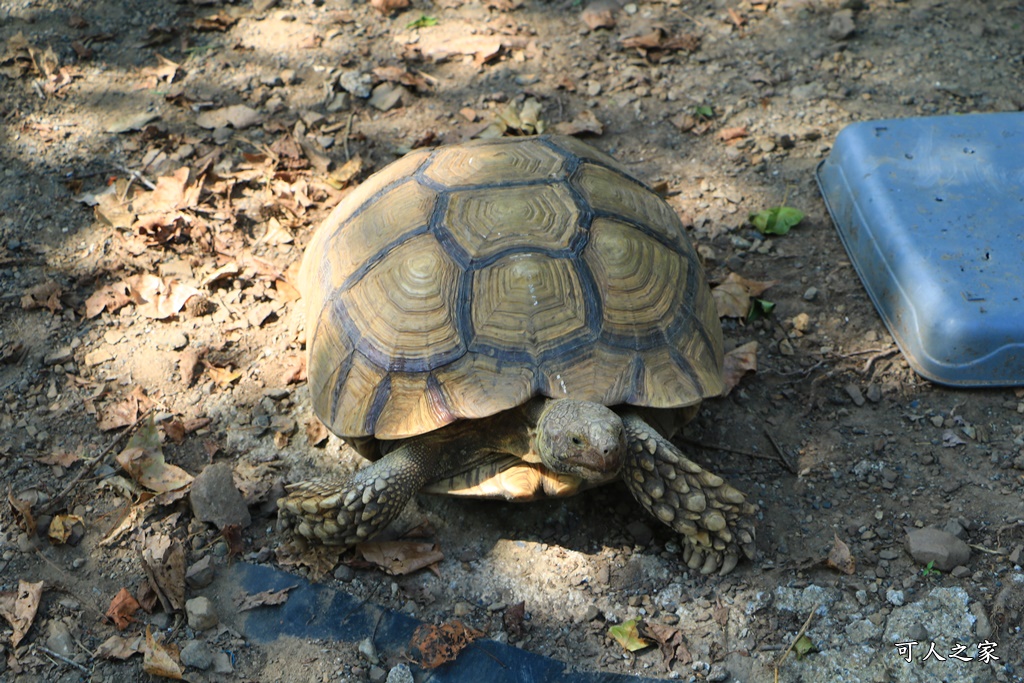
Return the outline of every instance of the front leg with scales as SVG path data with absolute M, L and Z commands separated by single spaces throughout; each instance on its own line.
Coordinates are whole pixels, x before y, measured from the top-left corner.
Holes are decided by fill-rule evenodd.
M 747 502 L 743 494 L 722 479 L 688 459 L 680 450 L 637 415 L 629 412 L 623 418 L 628 443 L 622 476 L 632 494 L 652 515 L 684 536 L 685 542 L 683 556 L 689 567 L 707 574 L 717 571 L 724 574 L 732 570 L 742 555 L 752 559 L 754 552 L 754 529 L 752 519 L 757 507 Z

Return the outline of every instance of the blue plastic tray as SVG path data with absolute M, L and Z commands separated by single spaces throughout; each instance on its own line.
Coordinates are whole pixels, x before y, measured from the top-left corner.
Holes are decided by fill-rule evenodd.
M 1024 385 L 1024 113 L 1000 113 L 861 122 L 841 130 L 828 157 L 817 169 L 819 187 L 852 262 L 887 327 L 915 371 L 934 382 L 957 386 Z

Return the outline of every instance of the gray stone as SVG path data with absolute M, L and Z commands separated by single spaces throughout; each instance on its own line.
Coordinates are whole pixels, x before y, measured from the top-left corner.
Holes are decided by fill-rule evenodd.
M 379 666 L 371 666 L 368 675 L 370 683 L 385 683 L 387 676 L 387 672 Z
M 411 670 L 405 663 L 397 665 L 390 670 L 386 679 L 387 683 L 414 683 L 414 679 Z
M 829 37 L 834 40 L 844 40 L 852 36 L 856 30 L 856 26 L 854 21 L 853 10 L 845 9 L 835 12 L 831 17 L 828 26 L 826 30 Z
M 969 609 L 976 619 L 975 626 L 975 634 L 979 640 L 988 640 L 991 636 L 993 631 L 983 604 L 979 602 L 972 602 Z
M 819 291 L 816 287 L 811 286 L 806 290 L 802 296 L 803 299 L 807 301 L 813 301 L 817 298 Z
M 197 476 L 193 483 L 190 495 L 190 501 L 194 516 L 201 521 L 211 522 L 221 529 L 228 525 L 237 525 L 243 528 L 250 526 L 251 518 L 248 509 L 239 491 L 234 486 L 231 467 L 225 462 L 210 464 Z
M 371 638 L 367 637 L 359 642 L 358 647 L 359 653 L 370 663 L 375 665 L 380 662 L 376 649 Z
M 962 541 L 946 531 L 932 527 L 908 530 L 906 541 L 906 549 L 916 562 L 922 565 L 933 563 L 933 567 L 942 571 L 950 571 L 957 566 L 966 564 L 970 557 L 970 548 Z
M 397 84 L 388 82 L 384 82 L 377 85 L 373 90 L 369 100 L 369 104 L 380 111 L 388 111 L 394 108 L 400 104 L 402 100 L 408 93 L 404 86 Z
M 627 530 L 634 540 L 637 545 L 644 546 L 648 545 L 651 541 L 653 537 L 653 533 L 650 527 L 640 520 L 636 520 L 627 525 Z
M 880 628 L 867 619 L 861 619 L 848 624 L 844 630 L 852 643 L 864 643 L 877 637 Z
M 203 631 L 216 626 L 219 620 L 211 602 L 208 598 L 200 596 L 186 601 L 186 613 L 189 626 L 196 631 Z
M 222 674 L 229 674 L 234 672 L 230 656 L 225 652 L 215 652 L 213 655 L 213 669 L 215 673 Z
M 959 539 L 963 539 L 965 533 L 965 529 L 957 519 L 951 519 L 944 525 L 943 530 Z
M 73 351 L 70 345 L 66 345 L 53 350 L 44 356 L 44 365 L 51 366 L 65 363 L 72 360 Z
M 197 640 L 189 640 L 180 651 L 180 658 L 182 663 L 189 667 L 202 670 L 206 670 L 213 664 L 213 654 L 208 646 L 205 642 Z
M 905 601 L 904 591 L 890 588 L 886 592 L 886 600 L 891 604 L 898 607 L 903 605 Z
M 353 70 L 348 70 L 341 73 L 338 79 L 338 83 L 344 90 L 361 99 L 368 99 L 371 95 L 371 90 L 372 78 L 370 74 L 363 73 Z
M 51 650 L 65 657 L 72 657 L 75 653 L 74 640 L 66 623 L 58 619 L 52 619 L 47 626 L 47 633 L 46 646 Z
M 821 99 L 826 95 L 824 87 L 820 82 L 815 81 L 807 84 L 794 86 L 790 91 L 791 98 L 795 101 L 807 101 Z
M 190 566 L 187 571 L 185 579 L 188 586 L 194 590 L 203 588 L 209 585 L 215 577 L 215 570 L 212 564 L 211 557 L 207 555 Z

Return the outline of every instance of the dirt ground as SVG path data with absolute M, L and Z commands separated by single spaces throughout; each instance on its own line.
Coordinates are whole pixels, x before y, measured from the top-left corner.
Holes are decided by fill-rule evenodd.
M 569 499 L 523 506 L 421 497 L 406 511 L 396 533 L 425 522 L 444 558 L 431 570 L 394 577 L 359 563 L 327 572 L 325 582 L 435 625 L 457 618 L 494 639 L 561 660 L 577 670 L 696 680 L 764 680 L 803 625 L 821 653 L 786 658 L 778 680 L 1023 680 L 1024 394 L 1020 389 L 950 390 L 918 378 L 899 354 L 853 270 L 820 197 L 812 174 L 845 124 L 872 118 L 1024 110 L 1024 5 L 1016 0 L 604 2 L 415 0 L 405 8 L 337 0 L 154 3 L 137 0 L 10 0 L 0 4 L 0 467 L 9 496 L 0 513 L 0 590 L 4 590 L 0 681 L 148 681 L 137 641 L 149 626 L 171 650 L 188 646 L 187 680 L 382 680 L 399 660 L 362 654 L 355 643 L 320 641 L 263 645 L 246 642 L 224 582 L 182 581 L 181 570 L 208 560 L 216 580 L 238 558 L 309 576 L 311 567 L 280 562 L 273 501 L 286 482 L 356 466 L 355 457 L 313 425 L 302 369 L 303 340 L 293 269 L 313 228 L 352 186 L 410 149 L 494 133 L 545 129 L 582 135 L 663 193 L 689 226 L 715 284 L 732 272 L 772 286 L 759 296 L 776 304 L 767 319 L 723 319 L 727 350 L 757 341 L 757 368 L 726 398 L 708 401 L 686 435 L 691 452 L 759 504 L 757 558 L 724 577 L 704 577 L 685 566 L 672 533 L 644 515 L 621 485 Z M 166 492 L 213 463 L 228 463 L 248 506 L 232 533 L 196 519 L 188 497 Z M 903 548 L 907 528 L 949 528 L 970 545 L 970 559 L 951 571 L 927 570 Z M 146 412 L 155 417 L 167 467 L 128 472 L 111 458 L 126 449 L 116 436 Z M 609 627 L 635 617 L 660 627 L 664 644 L 631 655 L 609 635 Z M 765 238 L 748 223 L 748 214 L 785 203 L 807 214 L 788 235 Z M 962 638 L 971 662 L 905 662 L 893 644 L 899 638 L 935 644 L 944 655 Z M 206 631 L 169 613 L 194 596 L 211 598 L 219 616 Z M 122 587 L 148 605 L 120 630 L 104 615 Z M 849 576 L 823 565 L 836 538 L 846 543 L 857 566 Z M 978 645 L 996 643 L 999 661 L 981 662 Z M 152 597 L 151 582 L 174 594 Z M 38 602 L 27 584 L 44 582 Z

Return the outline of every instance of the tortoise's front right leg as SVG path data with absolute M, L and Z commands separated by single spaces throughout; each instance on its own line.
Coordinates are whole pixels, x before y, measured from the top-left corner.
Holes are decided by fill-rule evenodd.
M 684 536 L 683 556 L 690 568 L 699 569 L 705 574 L 717 571 L 723 574 L 730 572 L 742 556 L 752 558 L 754 551 L 754 530 L 752 520 L 756 508 L 746 500 L 744 495 L 721 478 L 688 459 L 682 452 L 635 413 L 629 412 L 622 416 L 628 443 L 622 477 L 633 495 L 652 515 Z
M 279 524 L 283 527 L 290 527 L 300 536 L 327 545 L 348 547 L 372 538 L 378 534 L 401 513 L 412 496 L 428 482 L 432 449 L 423 443 L 412 440 L 357 472 L 349 478 L 336 480 L 320 479 L 301 482 L 291 486 L 287 495 L 278 500 Z

